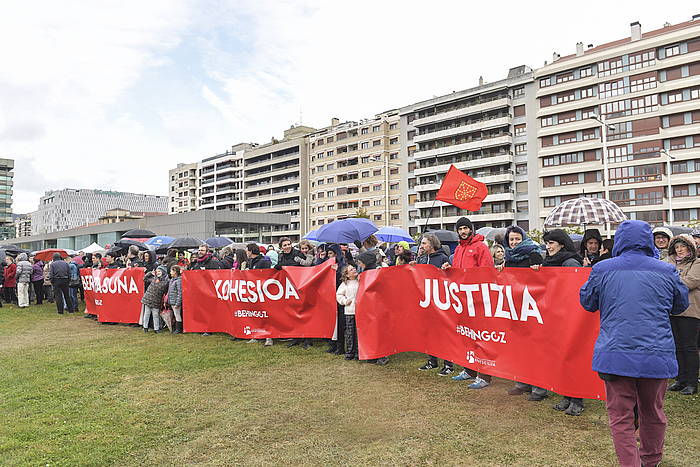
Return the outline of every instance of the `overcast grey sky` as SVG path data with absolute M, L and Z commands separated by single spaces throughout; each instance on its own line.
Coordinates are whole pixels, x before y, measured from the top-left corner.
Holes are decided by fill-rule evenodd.
M 103 188 L 157 194 L 167 193 L 167 170 L 178 162 L 192 162 L 223 151 L 238 142 L 266 142 L 296 122 L 319 127 L 327 125 L 332 117 L 356 120 L 427 98 L 476 85 L 481 74 L 487 82 L 504 78 L 508 68 L 522 64 L 538 67 L 556 51 L 563 55 L 575 52 L 575 42 L 598 44 L 629 36 L 629 22 L 641 21 L 643 32 L 687 20 L 700 10 L 698 2 L 593 1 L 573 4 L 557 1 L 520 2 L 424 1 L 185 1 L 4 1 L 0 23 L 0 157 L 15 158 L 14 213 L 34 211 L 44 190 L 68 187 Z

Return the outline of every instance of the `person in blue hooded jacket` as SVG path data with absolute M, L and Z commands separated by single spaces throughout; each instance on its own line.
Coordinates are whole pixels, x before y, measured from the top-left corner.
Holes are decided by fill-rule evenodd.
M 592 368 L 605 382 L 607 398 L 606 405 L 613 442 L 619 462 L 623 466 L 656 465 L 661 461 L 667 420 L 663 410 L 663 400 L 667 386 L 666 379 L 676 377 L 678 369 L 669 315 L 682 313 L 689 305 L 687 289 L 673 265 L 660 260 L 649 224 L 639 221 L 625 221 L 618 228 L 613 249 L 612 258 L 594 265 L 588 280 L 580 289 L 580 301 L 583 308 L 591 312 L 600 311 L 600 331 L 594 349 Z M 639 447 L 635 435 L 634 410 L 636 405 L 639 417 Z

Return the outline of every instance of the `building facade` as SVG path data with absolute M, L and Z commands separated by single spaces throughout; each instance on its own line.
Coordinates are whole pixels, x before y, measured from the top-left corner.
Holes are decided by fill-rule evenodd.
M 672 202 L 674 224 L 682 225 L 697 219 L 700 209 L 700 14 L 691 21 L 643 33 L 639 23 L 631 23 L 630 37 L 595 47 L 577 44 L 575 54 L 563 57 L 554 54 L 554 62 L 536 71 L 538 157 L 536 162 L 538 172 L 536 189 L 538 193 L 539 228 L 553 207 L 565 200 L 582 196 L 607 197 L 619 205 L 629 218 L 660 224 L 670 223 L 669 201 Z M 607 151 L 607 178 L 604 172 L 603 144 Z
M 198 208 L 198 164 L 194 163 L 189 164 L 179 163 L 176 168 L 169 170 L 168 203 L 168 213 L 174 214 L 193 211 Z
M 288 227 L 276 226 L 264 234 L 263 241 L 273 243 L 284 237 L 289 237 L 293 240 L 298 240 L 307 230 L 307 218 L 308 200 L 307 177 L 308 164 L 307 151 L 307 136 L 317 130 L 314 128 L 299 125 L 292 127 L 284 132 L 283 140 L 273 139 L 270 143 L 255 146 L 243 152 L 244 163 L 244 197 L 243 210 L 247 212 L 255 212 L 287 214 L 291 216 L 291 222 Z
M 535 141 L 533 127 L 533 71 L 525 65 L 510 70 L 506 79 L 486 84 L 481 80 L 477 87 L 409 105 L 401 109 L 401 158 L 407 165 L 404 204 L 410 234 L 414 234 L 427 228 L 453 229 L 460 216 L 468 216 L 477 229 L 485 226 L 502 227 L 517 223 L 527 230 L 530 224 L 528 163 L 530 140 Z M 475 179 L 488 185 L 488 194 L 479 212 L 468 212 L 435 199 L 443 179 L 452 164 Z
M 63 190 L 48 191 L 41 197 L 38 210 L 32 214 L 32 236 L 70 229 L 83 225 L 97 222 L 108 210 L 118 208 L 130 211 L 137 211 L 153 213 L 167 213 L 169 197 L 161 196 L 89 189 L 61 189 Z
M 403 191 L 401 169 L 406 166 L 399 161 L 400 144 L 399 114 L 397 110 L 381 113 L 374 118 L 356 122 L 339 123 L 335 118 L 330 126 L 308 136 L 309 231 L 336 220 L 355 216 L 360 212 L 366 213 L 377 226 L 390 226 L 405 227 L 405 218 L 402 214 L 402 195 Z
M 14 160 L 10 159 L 0 158 L 0 239 L 12 238 L 14 235 L 14 221 L 12 215 L 13 176 Z
M 215 156 L 203 159 L 199 164 L 199 186 L 198 209 L 242 211 L 244 194 L 243 185 L 243 168 L 244 160 L 243 155 L 245 151 L 252 148 L 251 144 L 242 143 L 232 147 L 229 151 Z
M 25 214 L 16 216 L 14 223 L 14 237 L 29 236 L 32 234 L 31 225 L 31 214 Z

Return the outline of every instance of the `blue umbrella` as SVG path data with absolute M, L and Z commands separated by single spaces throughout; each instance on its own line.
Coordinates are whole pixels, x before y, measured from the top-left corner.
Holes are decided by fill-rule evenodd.
M 158 236 L 150 238 L 144 242 L 147 245 L 151 245 L 157 247 L 169 244 L 175 239 L 173 237 L 165 236 Z
M 575 233 L 573 233 L 569 235 L 572 241 L 582 241 L 583 237 L 583 235 Z
M 221 248 L 232 244 L 233 243 L 230 239 L 223 237 L 213 237 L 205 240 L 206 244 L 213 248 Z
M 385 242 L 389 243 L 393 243 L 402 241 L 406 241 L 410 243 L 414 243 L 413 239 L 408 232 L 400 228 L 396 227 L 390 227 L 386 226 L 380 228 L 375 234 L 376 237 Z
M 364 218 L 347 218 L 349 219 L 337 220 L 323 226 L 318 229 L 316 235 L 316 240 L 321 242 L 338 243 L 351 243 L 355 241 L 363 241 L 379 230 L 372 222 Z
M 309 231 L 306 235 L 305 234 L 302 238 L 304 239 L 316 241 L 316 236 L 318 231 L 317 229 Z

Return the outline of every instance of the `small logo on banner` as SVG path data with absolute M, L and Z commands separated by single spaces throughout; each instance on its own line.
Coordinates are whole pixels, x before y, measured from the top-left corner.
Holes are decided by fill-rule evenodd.
M 252 332 L 250 326 L 245 326 L 243 331 L 245 335 L 249 335 L 253 333 Z
M 487 359 L 481 358 L 475 355 L 475 352 L 470 350 L 466 355 L 467 362 L 471 364 L 476 363 L 485 366 L 496 367 L 496 361 Z

